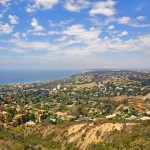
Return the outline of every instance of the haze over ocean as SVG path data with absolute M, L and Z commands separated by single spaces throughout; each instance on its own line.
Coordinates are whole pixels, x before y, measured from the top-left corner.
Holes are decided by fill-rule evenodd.
M 38 69 L 22 70 L 24 69 L 20 70 L 11 69 L 13 70 L 10 69 L 4 70 L 1 69 L 0 72 L 0 85 L 7 84 L 15 84 L 19 83 L 34 82 L 40 81 L 53 80 L 66 77 L 70 77 L 70 76 L 81 72 L 81 70 L 48 70 Z

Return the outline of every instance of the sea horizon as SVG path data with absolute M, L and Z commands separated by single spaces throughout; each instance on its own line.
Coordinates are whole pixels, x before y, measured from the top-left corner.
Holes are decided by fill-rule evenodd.
M 41 82 L 45 82 L 47 81 L 60 79 L 69 77 L 76 74 L 81 73 L 84 71 L 82 70 L 78 70 L 60 69 L 0 69 L 0 85 L 18 84 L 29 83 Z

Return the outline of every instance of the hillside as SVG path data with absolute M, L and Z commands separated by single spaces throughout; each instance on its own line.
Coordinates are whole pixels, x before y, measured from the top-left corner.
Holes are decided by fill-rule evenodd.
M 1 144 L 0 150 L 61 150 L 96 150 L 100 149 L 105 150 L 112 150 L 117 149 L 121 150 L 126 149 L 131 149 L 138 150 L 142 148 L 146 150 L 150 147 L 150 122 L 148 121 L 141 122 L 143 123 L 137 122 L 89 122 L 73 123 L 75 122 L 64 124 L 58 125 L 54 125 L 47 123 L 43 123 L 36 125 L 33 127 L 23 127 L 25 126 L 15 128 L 5 129 L 1 127 L 0 134 L 0 146 Z
M 150 145 L 150 101 L 149 97 L 150 89 L 150 73 L 143 72 L 123 71 L 113 71 L 93 71 L 82 74 L 75 75 L 71 77 L 58 80 L 34 83 L 30 83 L 6 85 L 0 86 L 0 150 L 100 150 L 98 149 L 107 150 L 122 150 L 135 149 L 139 150 L 143 149 L 146 150 Z

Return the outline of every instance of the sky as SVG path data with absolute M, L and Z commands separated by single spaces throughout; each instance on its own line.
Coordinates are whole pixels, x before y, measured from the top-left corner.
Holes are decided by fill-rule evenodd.
M 0 0 L 0 69 L 38 68 L 51 69 L 103 69 L 118 68 L 150 69 L 150 0 Z

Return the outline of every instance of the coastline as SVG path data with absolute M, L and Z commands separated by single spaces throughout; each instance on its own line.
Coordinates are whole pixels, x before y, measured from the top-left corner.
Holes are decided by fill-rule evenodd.
M 83 70 L 43 70 L 37 69 L 39 70 L 0 70 L 0 86 L 10 85 L 25 84 L 33 83 L 44 82 L 49 82 L 55 80 L 57 80 L 70 77 L 73 75 L 84 72 Z

